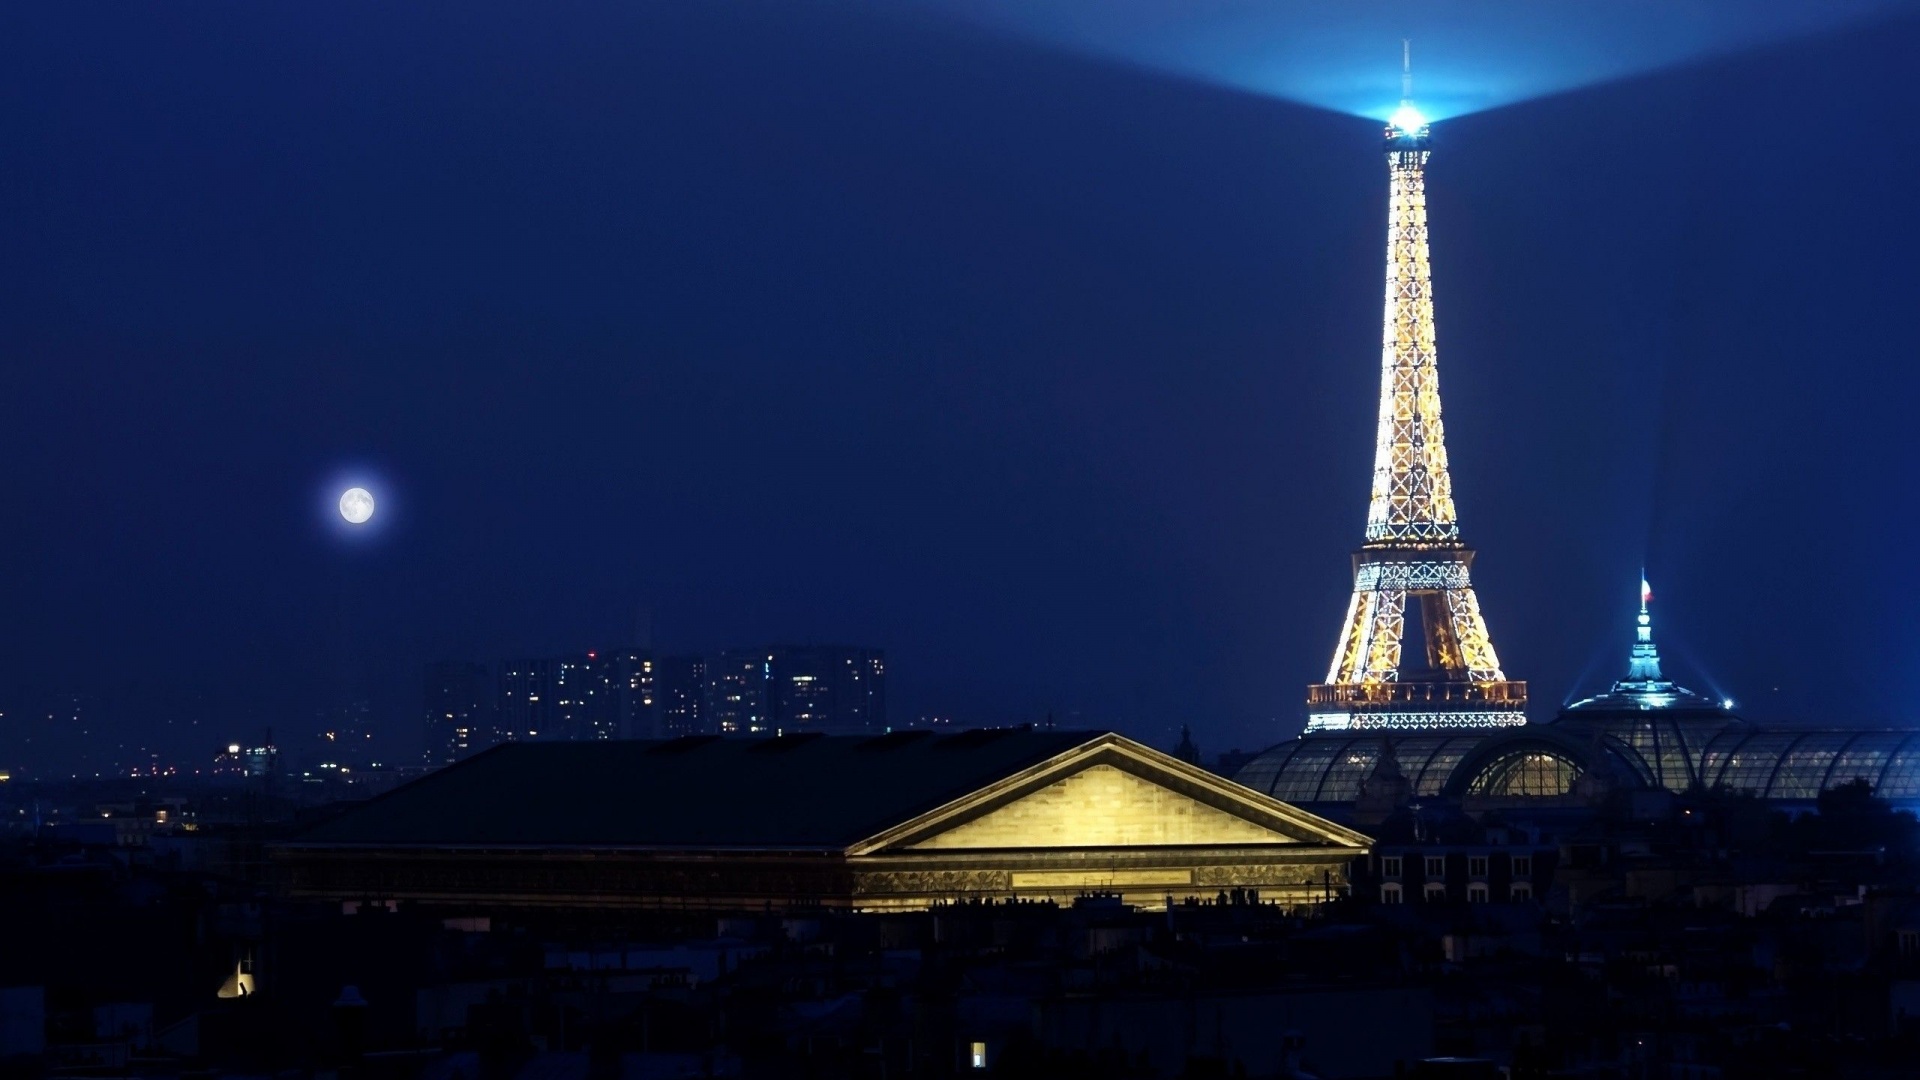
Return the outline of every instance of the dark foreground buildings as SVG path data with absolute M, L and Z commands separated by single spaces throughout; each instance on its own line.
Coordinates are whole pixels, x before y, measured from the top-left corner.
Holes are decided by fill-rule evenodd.
M 1391 937 L 1343 930 L 1316 912 L 1338 907 L 1367 839 L 1117 735 L 1005 729 L 854 737 L 819 735 L 503 745 L 381 797 L 296 820 L 215 829 L 182 803 L 116 802 L 112 814 L 193 822 L 196 827 L 78 846 L 35 834 L 0 850 L 0 918 L 35 930 L 0 955 L 0 1065 L 28 1074 L 224 1073 L 395 1077 L 913 1076 L 1154 1077 L 1202 1074 L 1280 1076 L 1303 1064 L 1328 1077 L 1394 1076 L 1433 1049 L 1432 989 L 1396 971 Z
M 159 799 L 130 779 L 112 789 L 0 789 L 0 818 L 46 813 L 62 827 L 0 828 L 0 1068 L 18 1075 L 391 1077 L 395 1080 L 651 1076 L 1412 1077 L 1501 1064 L 1516 1077 L 1909 1077 L 1920 1062 L 1920 826 L 1858 786 L 1831 791 L 1794 819 L 1761 800 L 1716 792 L 1586 791 L 1584 801 L 1494 807 L 1377 792 L 1363 836 L 1113 735 L 1015 730 L 959 734 L 518 744 L 495 749 L 371 801 L 286 815 L 235 778 L 216 804 L 189 790 Z M 1438 1054 L 1483 1062 L 1424 1065 Z

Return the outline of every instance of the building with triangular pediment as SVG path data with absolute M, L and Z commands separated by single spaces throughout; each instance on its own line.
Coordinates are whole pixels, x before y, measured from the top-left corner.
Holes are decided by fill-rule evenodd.
M 1098 892 L 1146 907 L 1235 894 L 1301 906 L 1345 893 L 1348 864 L 1367 853 L 1368 837 L 1116 734 L 991 728 L 946 736 L 912 730 L 874 737 L 808 735 L 753 739 L 698 737 L 661 741 L 507 744 L 320 823 L 273 850 L 280 887 L 299 898 L 509 908 L 905 910 L 975 900 L 1070 900 Z

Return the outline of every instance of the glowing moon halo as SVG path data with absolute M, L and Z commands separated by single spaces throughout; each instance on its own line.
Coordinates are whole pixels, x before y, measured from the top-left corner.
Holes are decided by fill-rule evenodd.
M 344 492 L 340 498 L 338 506 L 342 517 L 351 524 L 358 525 L 366 523 L 374 514 L 375 504 L 372 494 L 362 487 L 353 487 Z

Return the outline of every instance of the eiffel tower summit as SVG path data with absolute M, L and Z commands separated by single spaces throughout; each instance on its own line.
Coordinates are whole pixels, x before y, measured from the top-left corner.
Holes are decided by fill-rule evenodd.
M 1403 53 L 1403 101 L 1384 132 L 1390 191 L 1381 386 L 1375 461 L 1364 545 L 1353 555 L 1354 588 L 1337 647 L 1325 681 L 1308 687 L 1308 731 L 1502 727 L 1525 723 L 1526 683 L 1506 679 L 1469 578 L 1474 552 L 1460 540 L 1441 418 L 1424 173 L 1430 154 L 1430 126 L 1412 103 L 1410 68 Z

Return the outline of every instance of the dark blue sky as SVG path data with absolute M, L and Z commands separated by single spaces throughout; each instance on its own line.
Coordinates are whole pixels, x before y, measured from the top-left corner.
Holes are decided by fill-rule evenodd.
M 507 5 L 23 5 L 0 22 L 0 506 L 0 708 L 71 688 L 99 695 L 115 737 L 150 740 L 166 718 L 201 716 L 220 733 L 301 719 L 341 695 L 371 693 L 398 746 L 413 745 L 419 662 L 580 649 L 624 640 L 644 603 L 667 650 L 784 640 L 870 642 L 890 650 L 895 714 L 1017 721 L 1052 711 L 1161 741 L 1186 721 L 1209 750 L 1290 736 L 1333 647 L 1365 511 L 1377 374 L 1386 181 L 1374 122 L 909 15 L 779 3 Z M 1436 128 L 1431 184 L 1442 379 L 1460 510 L 1490 626 L 1510 675 L 1532 681 L 1538 714 L 1622 666 L 1639 565 L 1654 577 L 1663 643 L 1702 681 L 1769 719 L 1910 721 L 1920 650 L 1910 545 L 1920 140 L 1910 120 L 1920 20 L 1890 19 L 1460 117 Z M 384 528 L 350 540 L 327 523 L 338 477 L 374 479 Z

